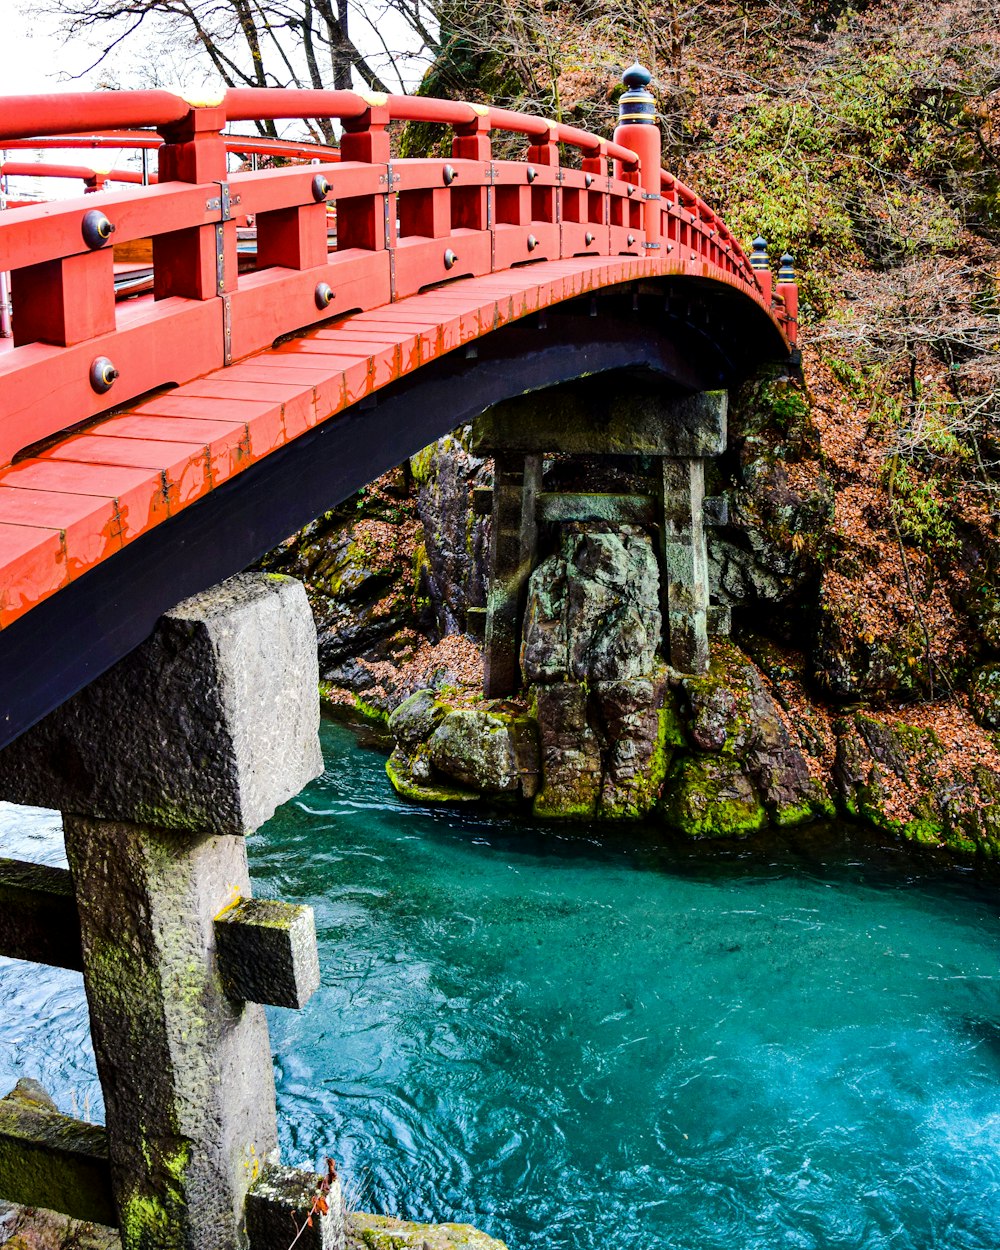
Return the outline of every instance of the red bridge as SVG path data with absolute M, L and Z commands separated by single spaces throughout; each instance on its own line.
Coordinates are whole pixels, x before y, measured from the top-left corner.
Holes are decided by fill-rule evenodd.
M 573 127 L 498 108 L 417 97 L 286 90 L 232 89 L 216 100 L 188 100 L 165 90 L 0 98 L 0 148 L 135 148 L 143 153 L 143 170 L 5 163 L 9 188 L 25 174 L 78 178 L 97 194 L 39 203 L 13 194 L 0 218 L 0 272 L 9 274 L 11 311 L 0 346 L 0 747 L 81 688 L 149 635 L 157 618 L 176 602 L 228 576 L 408 455 L 502 399 L 598 372 L 642 371 L 678 393 L 727 386 L 763 358 L 785 358 L 795 345 L 797 293 L 789 266 L 773 282 L 761 243 L 752 262 L 724 224 L 696 194 L 664 169 L 646 71 L 632 67 L 613 143 Z M 289 118 L 336 118 L 344 126 L 339 150 L 228 134 L 229 124 Z M 405 121 L 441 124 L 453 131 L 450 156 L 396 160 L 390 153 L 390 126 Z M 526 138 L 521 159 L 494 156 L 494 139 Z M 259 155 L 285 160 L 281 167 L 257 168 Z M 247 158 L 231 173 L 231 153 Z

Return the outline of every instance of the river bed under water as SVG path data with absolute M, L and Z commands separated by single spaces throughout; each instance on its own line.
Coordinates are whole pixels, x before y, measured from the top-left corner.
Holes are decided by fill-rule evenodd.
M 284 1160 L 312 1165 L 334 1154 L 356 1207 L 414 1218 L 470 1221 L 521 1250 L 996 1250 L 1000 1245 L 1000 892 L 959 872 L 933 872 L 836 827 L 800 833 L 780 844 L 671 849 L 655 831 L 558 832 L 492 813 L 414 809 L 391 794 L 382 756 L 360 746 L 346 727 L 323 723 L 327 772 L 249 841 L 256 892 L 316 908 L 323 986 L 303 1012 L 269 1011 Z M 0 1088 L 25 1075 L 39 1078 L 66 1112 L 102 1116 L 79 976 L 0 959 Z M 6 807 L 0 814 L 0 855 L 63 863 L 57 816 Z

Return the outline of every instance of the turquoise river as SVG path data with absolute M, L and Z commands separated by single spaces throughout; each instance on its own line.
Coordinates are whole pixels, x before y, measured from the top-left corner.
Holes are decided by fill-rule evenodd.
M 270 1012 L 284 1160 L 310 1164 L 335 1155 L 355 1207 L 422 1219 L 470 1221 L 521 1250 L 995 1250 L 1000 1246 L 1000 894 L 964 872 L 933 870 L 842 827 L 803 831 L 778 843 L 679 849 L 653 830 L 559 832 L 488 812 L 416 810 L 393 797 L 379 756 L 334 722 L 323 725 L 327 772 L 249 842 L 256 891 L 315 907 L 324 984 L 304 1012 Z M 5 1091 L 22 1074 L 41 1079 L 64 1110 L 100 1119 L 102 1111 L 78 975 L 0 960 L 0 1083 Z M 56 816 L 6 807 L 0 811 L 0 855 L 63 863 Z

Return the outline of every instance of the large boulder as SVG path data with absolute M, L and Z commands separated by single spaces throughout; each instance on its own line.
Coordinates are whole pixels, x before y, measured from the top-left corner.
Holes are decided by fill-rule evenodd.
M 589 721 L 587 691 L 580 683 L 565 682 L 557 685 L 539 685 L 534 688 L 534 717 L 538 726 L 541 756 L 541 786 L 535 797 L 533 809 L 536 816 L 581 819 L 596 817 L 602 789 L 602 767 L 600 741 Z
M 658 566 L 650 538 L 632 527 L 618 526 L 614 532 L 572 525 L 564 529 L 559 552 L 540 563 L 530 578 L 521 657 L 522 672 L 527 683 L 572 681 L 622 681 L 646 676 L 654 669 L 661 636 Z
M 719 638 L 713 642 L 712 664 L 706 676 L 685 678 L 680 684 L 687 702 L 689 740 L 699 752 L 723 754 L 737 761 L 749 778 L 775 825 L 792 825 L 834 814 L 834 806 L 817 760 L 809 754 L 797 729 L 766 685 L 758 668 L 733 644 Z
M 672 749 L 683 741 L 673 695 L 667 683 L 665 667 L 651 676 L 616 682 L 598 683 L 593 689 L 603 746 L 602 758 L 603 770 L 599 814 L 602 819 L 639 819 L 649 814 L 655 806 L 671 759 Z
M 701 756 L 691 755 L 680 758 L 667 781 L 664 792 L 663 817 L 670 826 L 691 838 L 720 837 L 739 837 L 763 828 L 768 822 L 768 814 L 749 779 L 737 760 L 729 756 Z
M 410 469 L 417 486 L 417 510 L 423 529 L 424 559 L 421 571 L 421 593 L 427 597 L 440 635 L 464 632 L 468 627 L 467 608 L 485 605 L 485 578 L 488 565 L 489 518 L 476 515 L 471 505 L 472 489 L 491 485 L 491 464 L 470 451 L 471 426 L 464 426 L 427 447 L 410 459 Z
M 510 719 L 476 709 L 460 708 L 447 713 L 427 742 L 428 756 L 432 766 L 437 772 L 485 794 L 515 793 L 519 789 L 520 777 Z

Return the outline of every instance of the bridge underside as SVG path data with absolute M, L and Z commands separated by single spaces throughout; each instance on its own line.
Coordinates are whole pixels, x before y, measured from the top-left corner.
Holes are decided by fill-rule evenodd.
M 621 391 L 640 390 L 676 395 L 730 386 L 762 360 L 785 357 L 788 348 L 767 316 L 736 288 L 716 280 L 666 276 L 618 283 L 539 309 L 501 328 L 467 335 L 451 350 L 408 374 L 370 388 L 367 395 L 252 463 L 46 597 L 0 631 L 0 681 L 5 694 L 0 746 L 5 745 L 148 638 L 161 615 L 181 600 L 240 571 L 291 534 L 427 444 L 503 400 L 589 376 L 615 374 Z M 433 293 L 454 296 L 456 307 L 476 301 L 476 285 L 495 297 L 496 280 L 478 279 Z M 407 300 L 394 306 L 386 328 L 405 325 Z M 530 273 L 541 279 L 545 270 L 562 266 L 538 265 Z M 46 447 L 31 464 L 41 464 L 54 450 Z

